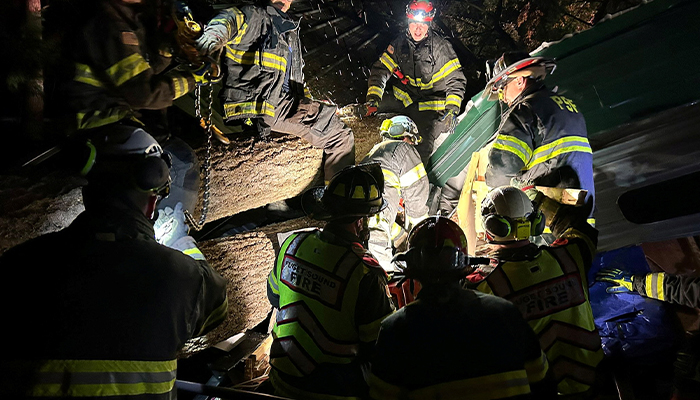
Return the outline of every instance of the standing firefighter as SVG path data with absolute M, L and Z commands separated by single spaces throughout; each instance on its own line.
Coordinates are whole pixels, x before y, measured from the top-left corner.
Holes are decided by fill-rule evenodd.
M 456 223 L 444 217 L 429 217 L 418 224 L 410 233 L 408 251 L 396 257 L 406 265 L 404 272 L 408 277 L 419 281 L 422 286 L 417 299 L 383 321 L 378 339 L 370 377 L 370 394 L 373 399 L 459 399 L 463 398 L 494 399 L 552 399 L 557 394 L 548 372 L 548 362 L 532 329 L 523 319 L 516 307 L 506 300 L 462 288 L 460 282 L 471 269 L 466 252 L 467 244 L 465 235 Z M 473 345 L 468 345 L 465 336 L 484 339 Z
M 378 162 L 347 167 L 332 178 L 328 186 L 310 189 L 301 197 L 304 210 L 315 219 L 328 221 L 324 229 L 291 234 L 281 246 L 275 265 L 268 279 L 268 299 L 278 311 L 273 330 L 273 342 L 270 355 L 272 368 L 270 379 L 277 395 L 302 399 L 334 399 L 366 397 L 367 388 L 362 371 L 372 352 L 381 321 L 394 310 L 389 294 L 386 274 L 373 257 L 363 246 L 368 237 L 368 219 L 381 211 L 386 205 L 381 193 L 383 184 L 382 172 Z
M 160 245 L 155 238 L 153 216 L 157 200 L 169 192 L 169 161 L 155 139 L 140 129 L 111 125 L 94 134 L 91 145 L 93 157 L 86 163 L 88 185 L 83 188 L 84 211 L 65 229 L 33 239 L 7 251 L 0 259 L 0 266 L 4 275 L 2 282 L 2 301 L 14 304 L 4 313 L 18 329 L 13 346 L 5 350 L 0 366 L 0 396 L 4 399 L 37 398 L 68 398 L 124 400 L 129 399 L 174 399 L 178 352 L 189 338 L 204 334 L 225 319 L 227 310 L 226 281 L 211 268 L 187 231 L 180 205 L 162 212 L 158 222 Z M 16 291 L 30 295 L 17 302 Z
M 392 263 L 394 245 L 397 240 L 405 236 L 416 223 L 427 216 L 428 210 L 427 203 L 429 192 L 429 184 L 424 166 L 415 147 L 422 140 L 416 125 L 410 118 L 403 116 L 396 116 L 383 122 L 380 130 L 383 141 L 372 148 L 363 162 L 375 161 L 380 163 L 384 177 L 384 187 L 383 196 L 387 203 L 387 207 L 381 212 L 370 220 L 370 232 L 369 249 L 387 272 L 393 272 L 395 269 Z M 396 221 L 401 202 L 403 206 L 403 216 L 400 224 Z
M 451 132 L 459 114 L 466 87 L 466 80 L 459 60 L 450 43 L 430 27 L 436 11 L 431 2 L 423 0 L 413 0 L 406 7 L 408 29 L 391 42 L 378 61 L 373 64 L 368 82 L 367 103 L 368 115 L 378 111 L 387 112 L 397 112 L 408 116 L 418 123 L 423 140 L 417 147 L 423 163 L 427 165 L 428 159 L 434 150 L 445 137 L 439 138 L 441 134 Z M 391 83 L 391 95 L 384 96 L 389 83 Z
M 573 101 L 546 88 L 543 81 L 547 73 L 551 73 L 555 67 L 554 61 L 540 57 L 530 57 L 527 53 L 509 52 L 502 55 L 495 63 L 492 77 L 484 91 L 492 101 L 497 98 L 508 106 L 498 130 L 495 142 L 489 154 L 489 163 L 485 174 L 486 184 L 491 188 L 513 184 L 522 188 L 536 186 L 579 189 L 585 189 L 588 193 L 585 201 L 593 204 L 595 195 L 592 162 L 592 151 L 587 138 L 587 132 L 584 118 Z
M 355 164 L 354 134 L 335 114 L 336 108 L 311 99 L 304 82 L 302 48 L 299 36 L 299 24 L 286 13 L 291 5 L 291 0 L 275 0 L 265 7 L 247 5 L 240 8 L 231 7 L 222 11 L 210 21 L 197 43 L 198 48 L 205 54 L 215 54 L 223 49 L 222 61 L 225 65 L 223 87 L 219 95 L 224 108 L 223 115 L 227 124 L 244 121 L 250 124 L 256 124 L 261 136 L 267 137 L 271 131 L 290 134 L 301 138 L 324 150 L 324 173 L 326 182 L 344 167 Z
M 514 303 L 538 336 L 542 348 L 546 353 L 561 395 L 581 395 L 586 399 L 595 381 L 597 365 L 603 358 L 600 338 L 596 329 L 588 296 L 586 274 L 596 250 L 597 231 L 586 222 L 587 208 L 561 205 L 539 193 L 535 205 L 521 189 L 507 186 L 493 189 L 482 203 L 482 219 L 486 232 L 487 241 L 495 251 L 490 256 L 497 260 L 497 266 L 478 287 L 480 291 L 502 297 Z M 545 218 L 549 221 L 558 240 L 553 246 L 540 246 L 530 243 L 529 238 L 541 234 L 545 225 Z

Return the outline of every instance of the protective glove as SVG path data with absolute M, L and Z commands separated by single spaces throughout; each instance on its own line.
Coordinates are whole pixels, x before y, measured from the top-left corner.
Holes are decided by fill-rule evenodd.
M 154 225 L 155 237 L 157 242 L 167 247 L 174 248 L 173 245 L 179 240 L 188 235 L 189 229 L 187 225 L 182 203 L 178 202 L 175 207 L 175 209 L 168 207 L 158 211 L 158 217 Z
M 624 293 L 628 293 L 633 291 L 633 280 L 632 275 L 621 270 L 617 269 L 602 269 L 596 275 L 596 281 L 601 282 L 613 283 L 615 285 L 606 288 L 606 292 L 615 294 Z
M 215 77 L 212 76 L 212 63 L 206 61 L 203 66 L 198 69 L 191 72 L 196 82 L 197 86 L 199 86 L 211 83 L 215 83 L 220 82 L 222 78 L 221 74 Z
M 535 188 L 535 184 L 532 182 L 523 180 L 517 177 L 513 177 L 510 182 L 511 186 L 515 187 L 525 192 L 528 197 L 531 201 L 534 201 L 538 193 L 538 192 Z
M 363 105 L 366 111 L 365 110 L 364 116 L 367 117 L 371 116 L 376 114 L 378 110 L 378 106 L 379 102 L 377 99 L 371 98 Z
M 207 55 L 212 54 L 220 50 L 226 44 L 227 40 L 228 31 L 225 25 L 221 24 L 217 24 L 212 26 L 207 26 L 201 36 L 194 43 L 195 48 L 203 55 Z
M 440 120 L 444 124 L 445 128 L 445 132 L 453 132 L 457 124 L 457 115 L 458 111 L 451 108 L 450 109 L 446 109 Z

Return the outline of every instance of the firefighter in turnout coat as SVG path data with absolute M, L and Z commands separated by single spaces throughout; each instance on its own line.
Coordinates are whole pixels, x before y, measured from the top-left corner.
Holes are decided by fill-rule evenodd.
M 476 288 L 480 291 L 502 297 L 514 303 L 538 336 L 542 348 L 547 355 L 560 395 L 571 395 L 588 396 L 595 381 L 597 366 L 603 357 L 600 338 L 596 329 L 588 296 L 586 275 L 596 250 L 597 231 L 586 222 L 587 208 L 561 205 L 538 192 L 534 205 L 522 189 L 506 186 L 492 190 L 482 204 L 482 219 L 486 232 L 487 241 L 495 252 L 489 256 L 496 260 L 495 268 Z M 557 240 L 552 246 L 537 246 L 529 241 L 529 237 L 541 234 L 545 225 L 545 220 L 550 221 Z
M 203 54 L 221 54 L 224 69 L 223 88 L 219 94 L 223 107 L 223 117 L 227 124 L 245 121 L 250 124 L 256 123 L 261 136 L 266 137 L 271 131 L 293 135 L 301 138 L 324 151 L 324 173 L 326 182 L 344 167 L 355 164 L 355 153 L 353 132 L 336 116 L 336 107 L 312 100 L 304 82 L 302 48 L 299 36 L 299 23 L 286 14 L 292 2 L 288 0 L 277 0 L 264 7 L 247 5 L 240 8 L 232 7 L 222 11 L 210 21 L 196 44 Z
M 393 306 L 387 285 L 387 275 L 365 247 L 368 236 L 368 220 L 387 206 L 382 198 L 383 176 L 378 162 L 348 167 L 336 175 L 327 186 L 308 190 L 302 197 L 302 205 L 305 212 L 315 219 L 328 221 L 324 229 L 292 233 L 282 244 L 273 269 L 268 278 L 268 298 L 277 311 L 270 354 L 272 370 L 269 377 L 277 395 L 301 399 L 321 399 L 366 398 L 368 389 L 362 371 L 371 356 L 381 321 L 393 312 Z

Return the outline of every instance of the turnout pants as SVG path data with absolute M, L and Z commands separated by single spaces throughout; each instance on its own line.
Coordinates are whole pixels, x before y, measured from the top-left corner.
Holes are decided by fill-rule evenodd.
M 263 121 L 275 132 L 289 134 L 304 139 L 315 147 L 323 149 L 324 155 L 324 178 L 327 183 L 332 176 L 345 167 L 355 164 L 355 149 L 353 132 L 335 115 L 336 107 L 327 105 L 307 98 L 286 98 L 281 100 L 275 111 L 275 117 L 265 116 Z

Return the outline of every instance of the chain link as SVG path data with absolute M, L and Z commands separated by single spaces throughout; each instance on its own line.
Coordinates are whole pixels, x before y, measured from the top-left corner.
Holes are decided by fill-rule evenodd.
M 209 82 L 204 85 L 198 85 L 195 89 L 194 93 L 195 97 L 195 116 L 201 121 L 205 122 L 207 137 L 207 141 L 205 157 L 202 168 L 204 173 L 203 192 L 203 202 L 202 209 L 199 221 L 196 221 L 189 211 L 185 210 L 185 216 L 188 222 L 196 231 L 200 231 L 203 227 L 208 213 L 210 195 L 211 155 L 212 145 L 213 127 L 211 119 L 213 112 L 213 94 L 214 86 L 212 82 Z M 207 100 L 206 116 L 202 115 L 202 106 L 201 102 L 202 92 L 202 86 L 207 86 Z

